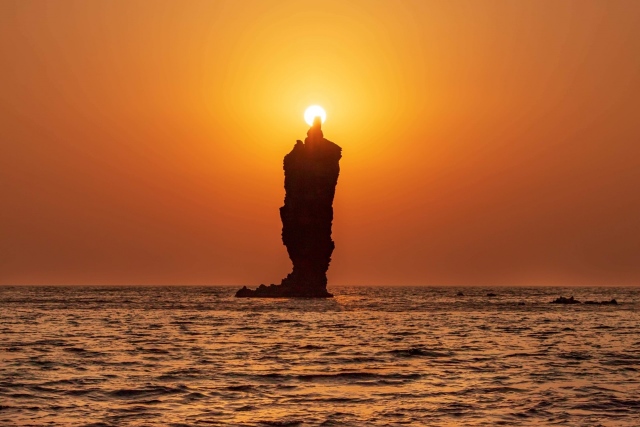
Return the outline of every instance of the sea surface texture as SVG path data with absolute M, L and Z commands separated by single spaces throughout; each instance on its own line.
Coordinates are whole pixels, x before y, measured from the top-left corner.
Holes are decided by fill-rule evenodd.
M 0 287 L 0 426 L 124 426 L 494 426 L 499 425 L 640 426 L 640 288 L 329 288 L 337 297 L 326 300 L 286 299 L 233 299 L 236 287 L 126 287 Z M 583 300 L 617 300 L 619 305 L 550 305 L 558 295 Z

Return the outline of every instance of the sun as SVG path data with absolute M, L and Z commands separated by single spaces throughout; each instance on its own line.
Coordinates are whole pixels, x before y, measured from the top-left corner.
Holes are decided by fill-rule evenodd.
M 316 105 L 312 105 L 306 109 L 304 114 L 304 118 L 307 124 L 311 126 L 313 124 L 314 118 L 319 116 L 321 118 L 321 122 L 324 123 L 326 119 L 326 113 L 324 109 L 320 106 Z

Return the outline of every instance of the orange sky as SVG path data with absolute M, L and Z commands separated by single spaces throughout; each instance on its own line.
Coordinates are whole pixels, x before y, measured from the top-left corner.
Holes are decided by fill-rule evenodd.
M 632 1 L 228 1 L 79 1 L 51 2 L 21 0 L 0 2 L 0 284 L 215 284 L 252 285 L 279 282 L 291 269 L 282 241 L 278 210 L 284 199 L 282 158 L 308 130 L 301 116 L 306 106 L 316 103 L 328 110 L 324 136 L 344 147 L 335 204 L 334 239 L 337 245 L 329 272 L 329 285 L 507 285 L 511 284 L 640 285 L 640 2 Z

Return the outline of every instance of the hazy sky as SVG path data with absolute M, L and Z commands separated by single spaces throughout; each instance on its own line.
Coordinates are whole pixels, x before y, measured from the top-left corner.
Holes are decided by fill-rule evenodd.
M 318 103 L 327 109 L 324 136 L 344 147 L 335 203 L 334 238 L 336 244 L 328 284 L 423 285 L 526 284 L 640 285 L 640 2 L 635 0 L 429 1 L 53 1 L 3 0 L 0 9 L 0 284 L 218 284 L 251 285 L 277 283 L 290 271 L 278 211 L 284 200 L 282 158 L 308 130 L 301 116 L 307 105 Z

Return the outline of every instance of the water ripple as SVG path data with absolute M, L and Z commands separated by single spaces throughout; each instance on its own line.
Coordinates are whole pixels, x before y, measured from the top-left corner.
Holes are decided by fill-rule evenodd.
M 256 300 L 232 298 L 235 288 L 213 287 L 0 287 L 0 426 L 54 424 L 74 427 L 231 425 L 248 426 L 350 426 L 423 425 L 512 426 L 565 424 L 637 427 L 640 416 L 640 313 L 640 288 L 332 288 L 333 300 Z M 619 305 L 555 305 L 548 302 L 562 295 L 582 300 L 608 301 L 615 297 Z

